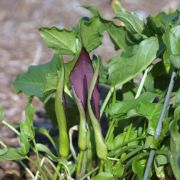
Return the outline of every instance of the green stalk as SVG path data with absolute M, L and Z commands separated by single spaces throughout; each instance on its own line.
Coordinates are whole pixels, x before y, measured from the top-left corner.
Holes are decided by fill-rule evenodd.
M 111 97 L 113 93 L 115 88 L 113 87 L 115 86 L 112 86 L 109 91 L 101 107 L 100 112 L 100 119 L 106 107 L 108 102 L 109 102 L 109 100 Z
M 138 90 L 136 94 L 135 99 L 137 99 L 140 95 L 142 91 L 146 78 L 148 73 L 152 68 L 152 66 L 149 66 L 145 71 L 141 80 L 140 85 L 139 84 Z
M 86 156 L 87 152 L 86 151 L 88 147 L 87 142 L 87 137 L 88 129 L 86 119 L 86 115 L 84 109 L 80 100 L 77 96 L 72 86 L 72 90 L 74 91 L 73 95 L 74 93 L 75 100 L 79 111 L 80 117 L 79 127 L 78 129 L 79 133 L 78 138 L 78 146 L 80 150 L 80 152 L 78 158 L 76 174 L 76 179 L 80 179 L 83 175 L 84 176 L 86 169 Z
M 55 97 L 55 111 L 58 124 L 59 134 L 59 153 L 61 157 L 67 157 L 69 153 L 69 139 L 68 135 L 67 126 L 66 118 L 65 114 L 62 100 L 63 96 L 64 82 L 64 66 L 62 61 L 61 63 L 61 71 L 58 71 L 58 82 Z
M 104 139 L 102 135 L 101 128 L 98 120 L 95 116 L 91 106 L 91 99 L 96 82 L 98 77 L 99 69 L 99 62 L 98 60 L 98 64 L 92 80 L 88 94 L 88 109 L 91 122 L 93 127 L 95 140 L 96 146 L 96 150 L 97 156 L 101 159 L 106 159 L 107 157 L 107 147 L 105 143 Z
M 81 180 L 88 179 L 88 177 L 99 169 L 99 167 L 97 167 L 95 168 L 90 171 L 84 176 L 81 178 Z
M 171 78 L 168 89 L 163 106 L 160 116 L 156 129 L 155 133 L 154 134 L 154 139 L 158 139 L 161 133 L 162 129 L 162 124 L 164 119 L 166 115 L 167 107 L 168 107 L 171 95 L 171 94 L 173 90 L 174 85 L 176 76 L 177 76 L 177 71 L 175 68 L 172 73 Z M 154 159 L 155 154 L 155 152 L 156 154 L 155 149 L 151 149 L 148 160 L 145 171 L 144 175 L 143 180 L 148 180 L 150 171 L 151 169 L 152 163 Z
M 75 100 L 79 111 L 80 117 L 80 121 L 78 130 L 79 132 L 78 141 L 78 145 L 81 151 L 82 149 L 83 151 L 87 149 L 87 134 L 88 128 L 87 130 L 86 115 L 84 109 L 80 100 L 77 96 L 72 86 L 72 90 L 74 91 L 73 95 L 74 93 Z
M 76 173 L 76 179 L 79 179 L 84 176 L 84 175 L 86 171 L 86 166 L 87 164 L 86 159 L 87 151 L 80 151 L 78 158 L 77 168 Z

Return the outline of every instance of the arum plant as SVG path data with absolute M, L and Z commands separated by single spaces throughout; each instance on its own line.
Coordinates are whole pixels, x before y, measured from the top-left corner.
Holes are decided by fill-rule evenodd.
M 88 53 L 85 48 L 82 48 L 80 55 L 70 75 L 71 87 L 72 85 L 73 92 L 78 108 L 80 116 L 79 130 L 78 145 L 81 151 L 79 156 L 79 160 L 80 166 L 86 166 L 86 164 L 82 164 L 84 158 L 86 158 L 85 154 L 88 147 L 90 138 L 89 136 L 91 127 L 89 127 L 90 123 L 89 120 L 89 116 L 93 127 L 95 140 L 96 144 L 96 148 L 97 156 L 101 159 L 106 159 L 107 153 L 105 142 L 104 142 L 100 126 L 98 120 L 99 122 L 99 101 L 100 97 L 99 93 L 98 84 L 99 60 L 95 73 L 92 64 L 92 62 Z M 79 168 L 83 168 L 85 167 L 81 167 Z M 82 172 L 79 174 L 83 174 Z M 79 173 L 79 169 L 78 172 L 76 173 Z
M 180 99 L 179 80 L 174 85 L 174 77 L 178 75 L 180 51 L 180 25 L 180 10 L 168 14 L 160 13 L 156 16 L 147 17 L 146 21 L 142 21 L 137 15 L 124 9 L 118 0 L 113 0 L 112 5 L 115 15 L 113 19 L 105 19 L 95 7 L 84 4 L 83 8 L 90 11 L 92 16 L 88 18 L 82 18 L 73 29 L 59 29 L 55 27 L 43 27 L 39 29 L 40 34 L 48 47 L 52 49 L 53 55 L 48 63 L 29 67 L 28 71 L 18 75 L 13 85 L 16 92 L 25 94 L 32 101 L 26 108 L 26 120 L 17 125 L 18 129 L 6 122 L 2 117 L 0 108 L 0 120 L 2 124 L 8 127 L 20 137 L 20 144 L 18 148 L 8 147 L 1 139 L 0 160 L 19 160 L 26 159 L 34 164 L 37 170 L 34 174 L 24 162 L 20 162 L 34 179 L 89 179 L 97 180 L 106 179 L 135 179 L 139 180 L 148 178 L 157 179 L 171 179 L 178 176 L 180 170 L 178 162 L 180 156 L 179 152 L 180 148 L 178 126 L 180 107 Z M 106 66 L 102 62 L 104 62 L 103 55 L 101 63 L 99 56 L 93 62 L 90 57 L 94 50 L 102 44 L 104 32 L 108 34 L 114 46 L 116 54 L 110 58 Z M 33 122 L 35 110 L 31 104 L 34 97 L 38 98 L 44 105 L 48 117 L 43 123 L 48 123 L 48 127 L 36 127 Z M 40 143 L 36 141 L 37 133 L 46 137 L 45 145 L 40 137 Z M 37 158 L 36 162 L 28 155 L 33 153 Z M 76 133 L 72 133 L 72 130 L 78 130 L 78 136 L 76 139 Z M 70 56 L 70 61 L 66 62 L 66 56 Z M 168 92 L 165 98 L 169 82 L 171 78 Z M 53 170 L 49 170 L 49 164 Z M 59 128 L 56 134 L 56 127 Z M 102 136 L 102 131 L 106 138 Z M 170 173 L 166 173 L 167 168 Z

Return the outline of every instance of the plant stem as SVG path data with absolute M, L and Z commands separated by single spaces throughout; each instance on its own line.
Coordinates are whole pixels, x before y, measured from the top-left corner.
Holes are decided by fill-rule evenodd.
M 93 173 L 95 172 L 100 168 L 98 167 L 95 168 L 89 172 L 84 176 L 80 179 L 83 180 L 85 179 Z
M 56 91 L 55 98 L 55 111 L 58 124 L 59 134 L 59 153 L 61 157 L 67 157 L 69 153 L 69 139 L 67 129 L 67 125 L 66 118 L 65 114 L 62 100 L 63 96 L 64 78 L 64 67 L 62 67 L 61 70 L 61 72 L 58 71 L 58 78 L 59 78 Z M 63 66 L 63 63 L 60 64 Z
M 20 134 L 20 132 L 19 132 L 11 125 L 5 121 L 3 120 L 1 123 L 9 128 L 16 134 L 19 136 Z
M 100 112 L 100 119 L 106 107 L 109 100 L 112 95 L 112 93 L 113 93 L 115 88 L 112 86 L 109 91 L 101 107 Z
M 140 95 L 142 91 L 146 78 L 148 73 L 152 68 L 152 66 L 149 66 L 145 71 L 141 80 L 140 85 L 139 84 L 138 90 L 136 94 L 135 99 L 137 99 Z
M 82 169 L 85 168 L 86 170 L 86 167 L 83 167 L 84 162 L 83 164 L 85 153 L 86 152 L 81 150 L 78 157 L 78 160 L 76 174 L 76 179 L 80 179 L 81 177 L 82 175 L 83 177 L 83 173 L 84 173 Z
M 29 168 L 21 161 L 19 161 L 19 162 L 25 170 L 26 172 L 27 170 L 27 172 L 31 177 L 33 180 L 35 177 Z
M 109 139 L 110 140 L 114 130 L 114 125 L 115 121 L 114 118 L 111 122 L 110 120 L 110 125 L 107 132 L 105 139 L 105 140 L 108 144 Z
M 39 174 L 40 173 L 41 173 L 45 180 L 46 179 L 47 179 L 45 174 L 44 173 L 44 172 L 41 168 L 42 165 L 44 161 L 44 157 L 41 161 L 38 149 L 36 145 L 36 142 L 34 138 L 32 141 L 34 145 L 34 148 L 33 149 L 36 154 L 37 158 L 37 163 L 38 161 L 37 166 L 38 170 L 35 176 L 35 180 L 38 178 Z
M 175 68 L 172 73 L 171 78 L 168 89 L 165 99 L 159 120 L 157 125 L 156 130 L 154 134 L 154 139 L 158 139 L 159 135 L 160 136 L 162 129 L 162 124 L 166 114 L 167 108 L 168 107 L 171 95 L 171 94 L 173 90 L 174 85 L 176 76 L 177 75 L 177 71 Z M 151 168 L 155 153 L 155 151 L 153 148 L 150 152 L 150 153 L 146 167 L 144 175 L 143 180 L 148 180 L 149 174 Z
M 53 176 L 53 179 L 51 180 L 57 180 L 58 175 L 57 171 L 58 173 L 61 167 L 61 164 L 59 162 L 56 169 L 55 167 L 55 172 Z M 60 176 L 59 177 L 60 179 Z
M 91 84 L 89 89 L 88 96 L 88 100 L 87 102 L 89 115 L 92 125 L 94 133 L 94 135 L 96 146 L 96 150 L 97 156 L 101 159 L 106 159 L 107 157 L 107 147 L 103 137 L 100 125 L 98 120 L 95 116 L 91 106 L 91 100 L 94 88 L 96 84 L 98 76 L 99 70 L 99 62 L 98 60 L 98 65 L 93 76 Z
M 140 151 L 143 150 L 143 146 L 142 148 L 141 146 L 137 148 L 131 152 L 126 155 L 126 157 L 121 159 L 122 162 L 126 161 L 128 159 L 132 156 L 136 154 Z

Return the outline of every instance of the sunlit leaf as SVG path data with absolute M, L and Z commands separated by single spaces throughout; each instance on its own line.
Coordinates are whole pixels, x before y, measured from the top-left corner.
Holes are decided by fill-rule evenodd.
M 82 19 L 80 23 L 80 32 L 83 45 L 86 49 L 89 53 L 90 52 L 99 46 L 102 42 L 104 27 L 102 23 L 99 18 L 100 17 L 94 17 L 88 20 L 84 20 Z
M 80 42 L 78 38 L 77 37 L 77 33 L 71 30 L 59 29 L 55 27 L 49 28 L 43 27 L 39 29 L 40 34 L 47 44 L 49 48 L 51 48 L 57 51 L 61 54 L 63 55 L 76 54 L 80 48 Z
M 116 18 L 120 19 L 125 25 L 126 28 L 131 32 L 141 34 L 144 28 L 144 24 L 142 20 L 139 19 L 137 15 L 131 12 L 129 12 L 119 8 L 120 9 L 115 12 L 116 14 Z
M 141 42 L 139 45 L 135 46 L 134 47 L 132 53 L 134 54 L 129 57 L 130 56 L 124 56 L 122 55 L 114 57 L 110 60 L 109 67 L 110 82 L 115 86 L 118 87 L 124 84 L 135 77 L 138 74 L 150 65 L 156 57 L 156 53 L 157 53 L 159 47 L 157 38 L 153 37 L 151 37 Z
M 126 50 L 130 45 L 130 44 L 127 39 L 128 34 L 127 33 L 126 29 L 124 27 L 115 25 L 114 23 L 110 22 L 108 23 L 106 23 L 105 27 L 111 39 L 115 46 L 115 49 L 119 49 Z
M 38 98 L 42 98 L 48 93 L 50 93 L 56 89 L 57 83 L 57 70 L 61 69 L 60 68 L 59 60 L 60 58 L 58 54 L 55 54 L 50 62 L 43 64 L 34 66 L 30 66 L 27 72 L 20 74 L 16 79 L 13 85 L 17 91 L 22 92 L 29 96 L 37 96 Z

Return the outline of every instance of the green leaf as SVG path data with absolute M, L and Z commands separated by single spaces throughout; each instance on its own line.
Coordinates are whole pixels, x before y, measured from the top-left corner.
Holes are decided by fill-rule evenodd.
M 112 174 L 110 173 L 104 172 L 100 172 L 99 174 L 93 177 L 92 176 L 92 180 L 104 180 L 102 179 L 107 180 L 114 180 L 114 178 Z
M 180 136 L 178 122 L 177 120 L 173 120 L 170 124 L 170 136 L 171 134 L 170 143 L 170 147 L 169 158 L 170 162 L 174 175 L 177 178 L 175 179 L 179 179 L 180 175 L 180 140 L 179 142 Z
M 117 161 L 113 167 L 113 173 L 114 175 L 119 177 L 123 175 L 124 171 L 124 165 L 120 162 L 122 161 L 118 161 L 118 163 Z
M 157 166 L 159 166 L 164 165 L 168 163 L 168 159 L 167 156 L 163 155 L 156 155 L 155 159 Z
M 108 173 L 111 173 L 113 169 L 113 161 L 109 160 L 106 160 L 105 163 L 104 167 L 105 165 L 104 171 Z
M 143 34 L 142 33 L 142 32 L 144 29 L 144 25 L 143 21 L 140 20 L 137 16 L 137 15 L 131 12 L 126 11 L 119 8 L 119 11 L 116 11 L 116 18 L 120 19 L 125 25 L 125 26 L 128 30 L 129 31 L 133 33 Z
M 157 149 L 158 141 L 159 140 L 153 139 L 155 138 L 151 135 L 147 135 L 145 141 L 144 149 Z
M 170 51 L 172 55 L 175 55 L 180 54 L 180 25 L 178 26 L 176 26 L 171 29 L 164 34 L 163 39 L 166 46 L 167 47 L 167 51 Z
M 22 121 L 21 120 L 20 127 L 20 131 L 24 133 L 22 134 L 29 138 L 32 139 L 34 138 L 35 134 L 33 126 L 33 120 L 35 112 L 35 108 L 31 105 L 33 104 L 27 104 L 26 108 L 25 109 L 25 115 L 26 119 Z
M 100 17 L 100 13 L 99 12 L 95 7 L 85 4 L 83 5 L 82 6 L 82 7 L 88 10 L 94 15 Z
M 60 58 L 58 54 L 55 54 L 50 62 L 41 65 L 31 66 L 29 67 L 28 71 L 19 75 L 18 76 L 13 84 L 16 90 L 25 94 L 29 96 L 36 96 L 39 98 L 43 99 L 46 95 L 51 93 L 56 89 L 57 83 L 57 70 L 61 69 L 60 68 L 60 66 L 59 62 Z
M 162 104 L 159 103 L 155 104 L 157 103 L 141 102 L 139 105 L 139 106 L 136 110 L 137 113 L 142 116 L 148 119 L 148 126 L 147 130 L 149 134 L 154 135 L 154 133 L 156 129 L 157 125 L 161 112 L 162 108 Z
M 155 169 L 156 175 L 159 179 L 166 179 L 166 174 L 164 170 L 165 168 L 164 167 L 166 166 L 160 166 L 156 167 L 155 165 Z
M 99 18 L 100 17 L 94 17 L 89 20 L 81 20 L 80 25 L 80 32 L 83 45 L 88 52 L 90 52 L 99 46 L 102 42 L 104 27 Z
M 144 84 L 144 89 L 149 92 L 153 92 L 154 90 L 154 79 L 152 75 L 152 73 L 148 73 L 147 78 L 146 76 L 146 80 Z
M 178 89 L 177 93 L 176 91 L 175 101 L 175 105 L 176 107 L 180 105 L 180 89 Z
M 105 23 L 105 27 L 111 39 L 115 46 L 115 49 L 119 49 L 126 50 L 130 45 L 130 44 L 127 39 L 127 32 L 125 28 L 125 27 L 115 25 L 113 22 L 107 22 L 109 23 Z
M 178 63 L 179 59 L 180 58 L 178 58 L 180 54 L 180 25 L 167 30 L 164 34 L 163 37 L 163 41 L 166 47 L 166 51 L 164 53 L 163 57 L 164 61 L 163 61 L 167 70 L 171 69 L 170 68 L 170 58 L 172 63 L 176 68 L 179 68 L 179 61 Z
M 26 155 L 21 153 L 20 152 L 21 148 L 3 148 L 5 149 L 0 149 L 0 161 L 9 160 L 21 160 L 26 158 Z
M 170 56 L 170 60 L 174 67 L 178 69 L 180 69 L 180 54 L 176 55 L 172 55 Z
M 117 88 L 121 85 L 125 84 L 127 82 L 132 79 L 138 74 L 142 71 L 146 69 L 153 61 L 156 57 L 156 53 L 157 53 L 159 47 L 157 38 L 153 37 L 147 39 L 142 41 L 140 44 L 133 47 L 132 55 L 127 57 L 128 56 L 117 56 L 111 59 L 110 63 L 109 64 L 109 69 L 110 81 L 114 87 L 115 86 Z
M 163 12 L 161 12 L 157 15 L 155 16 L 151 16 L 147 18 L 147 22 L 146 27 L 148 30 L 149 31 L 151 31 L 151 35 L 157 34 L 160 35 L 164 34 L 165 31 L 171 27 L 172 27 L 179 24 L 180 20 L 180 12 L 178 11 L 174 11 L 176 12 L 172 12 L 168 14 L 167 14 Z
M 40 34 L 47 44 L 49 48 L 51 48 L 57 51 L 61 54 L 64 55 L 68 55 L 75 54 L 79 51 L 81 46 L 80 43 L 80 42 L 77 36 L 77 33 L 71 30 L 59 29 L 55 27 L 50 28 L 44 27 L 43 27 L 39 29 Z
M 36 147 L 38 150 L 38 151 L 43 152 L 50 156 L 52 159 L 52 160 L 57 161 L 58 161 L 58 157 L 57 157 L 51 152 L 49 148 L 42 144 L 38 143 L 37 142 Z
M 7 147 L 3 149 L 0 149 L 0 160 L 20 160 L 26 158 L 26 156 L 29 151 L 30 143 L 29 145 L 29 140 L 34 138 L 33 120 L 34 115 L 35 111 L 34 107 L 30 103 L 26 106 L 25 110 L 26 120 L 22 121 L 21 120 L 20 127 L 20 146 L 19 148 L 15 148 Z
M 146 160 L 142 159 L 143 160 L 139 160 L 137 157 L 132 163 L 132 168 L 133 172 L 137 175 L 138 180 L 142 180 L 142 178 L 144 174 L 145 167 L 146 163 Z
M 25 133 L 26 132 L 21 132 L 20 137 L 21 146 L 18 151 L 20 154 L 25 155 L 29 152 L 29 145 L 30 147 L 28 138 Z
M 49 131 L 43 127 L 42 127 L 37 131 L 39 132 L 48 138 L 48 139 L 51 143 L 55 150 L 57 148 L 55 143 L 53 139 L 49 133 Z
M 108 112 L 110 115 L 111 116 L 118 116 L 118 117 L 123 115 L 127 113 L 132 109 L 138 108 L 137 107 L 140 103 L 141 102 L 152 102 L 157 95 L 155 93 L 145 92 L 147 93 L 143 93 L 139 98 L 131 100 L 123 101 L 118 102 L 114 104 L 112 104 L 108 110 Z

